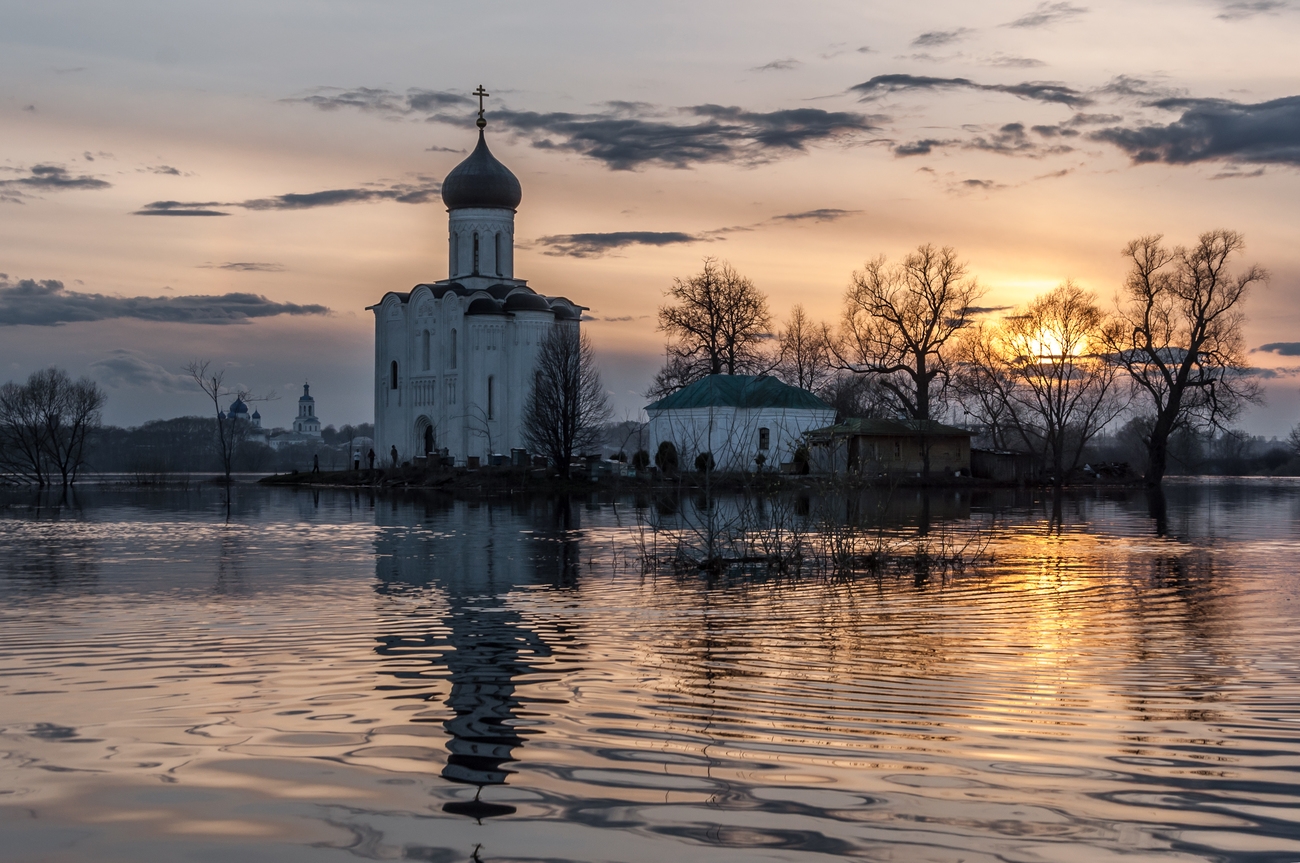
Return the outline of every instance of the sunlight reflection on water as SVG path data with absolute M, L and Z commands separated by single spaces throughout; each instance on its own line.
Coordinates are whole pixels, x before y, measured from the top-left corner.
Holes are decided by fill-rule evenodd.
M 1300 859 L 1300 682 L 1293 644 L 1299 607 L 1300 485 L 1202 483 L 1171 488 L 1166 537 L 1155 536 L 1142 495 L 1111 491 L 1068 498 L 1057 525 L 1046 502 L 1016 495 L 947 496 L 933 511 L 955 531 L 992 530 L 991 562 L 959 574 L 709 578 L 645 572 L 630 564 L 637 501 L 514 501 L 496 504 L 243 488 L 229 525 L 210 493 L 83 492 L 76 506 L 51 507 L 13 496 L 0 517 L 0 860 L 334 859 L 499 860 L 828 859 L 937 860 L 1285 860 Z

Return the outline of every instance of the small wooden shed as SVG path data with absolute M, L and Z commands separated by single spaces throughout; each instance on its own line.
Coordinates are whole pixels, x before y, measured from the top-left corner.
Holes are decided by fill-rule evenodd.
M 850 418 L 838 424 L 810 432 L 808 436 L 811 457 L 810 466 L 814 472 L 834 474 L 903 475 L 921 474 L 924 470 L 927 449 L 931 475 L 969 473 L 971 466 L 970 431 L 934 421 L 891 419 Z

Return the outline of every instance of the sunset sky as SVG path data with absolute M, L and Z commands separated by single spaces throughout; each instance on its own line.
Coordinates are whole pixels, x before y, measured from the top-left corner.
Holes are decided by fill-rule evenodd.
M 836 321 L 851 272 L 879 253 L 895 257 L 923 242 L 954 246 L 987 289 L 984 306 L 1012 306 L 1071 277 L 1110 303 L 1126 269 L 1119 249 L 1139 234 L 1162 233 L 1175 244 L 1222 226 L 1246 235 L 1247 256 L 1273 274 L 1248 302 L 1250 360 L 1264 374 L 1270 401 L 1240 422 L 1253 433 L 1282 436 L 1300 417 L 1300 175 L 1300 3 L 1283 0 L 1228 2 L 748 3 L 552 3 L 50 2 L 1 2 L 0 67 L 0 382 L 53 363 L 97 378 L 110 394 L 105 421 L 125 425 L 206 410 L 181 368 L 193 357 L 230 367 L 230 380 L 281 398 L 259 406 L 269 426 L 288 425 L 304 378 L 310 380 L 324 423 L 366 422 L 372 415 L 373 317 L 364 309 L 387 292 L 446 277 L 446 219 L 438 183 L 474 144 L 472 88 L 486 86 L 489 145 L 522 181 L 515 272 L 537 290 L 590 306 L 590 332 L 619 417 L 635 417 L 663 352 L 654 314 L 672 278 L 696 272 L 704 255 L 726 259 L 768 294 L 778 320 L 799 302 L 816 318 Z

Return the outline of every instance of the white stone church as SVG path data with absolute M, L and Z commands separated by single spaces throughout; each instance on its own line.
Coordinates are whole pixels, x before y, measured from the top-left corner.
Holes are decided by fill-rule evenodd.
M 583 308 L 563 297 L 541 296 L 513 273 L 514 217 L 522 195 L 519 179 L 489 151 L 483 131 L 486 124 L 480 108 L 478 144 L 472 153 L 446 176 L 441 193 L 449 214 L 449 278 L 418 285 L 406 293 L 390 292 L 369 309 L 375 313 L 375 448 L 379 463 L 389 464 L 394 447 L 400 463 L 445 449 L 460 465 L 475 456 L 486 465 L 493 454 L 509 455 L 512 448 L 523 448 L 522 413 L 531 385 L 539 343 L 555 325 L 578 327 Z

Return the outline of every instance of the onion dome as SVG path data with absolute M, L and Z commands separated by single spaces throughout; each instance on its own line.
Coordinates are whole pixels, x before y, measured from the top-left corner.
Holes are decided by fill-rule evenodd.
M 516 209 L 521 201 L 522 194 L 520 182 L 512 172 L 491 154 L 486 143 L 484 133 L 480 128 L 479 142 L 473 152 L 447 175 L 442 186 L 442 197 L 447 209 L 476 208 Z

